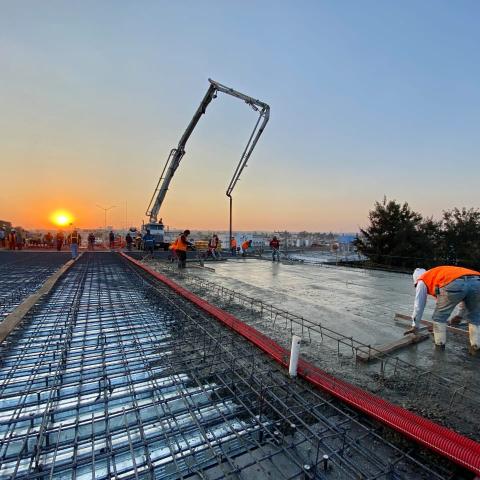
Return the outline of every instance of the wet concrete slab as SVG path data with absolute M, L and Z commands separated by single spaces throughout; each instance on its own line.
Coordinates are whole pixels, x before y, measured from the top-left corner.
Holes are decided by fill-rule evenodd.
M 395 313 L 412 314 L 415 292 L 411 275 L 401 273 L 349 268 L 326 265 L 286 264 L 254 259 L 240 258 L 222 262 L 209 262 L 207 266 L 215 268 L 215 272 L 205 269 L 191 269 L 189 273 L 243 293 L 319 323 L 367 345 L 378 346 L 397 340 L 403 336 L 406 326 L 394 321 Z M 468 382 L 475 379 L 480 380 L 480 359 L 470 357 L 467 351 L 468 337 L 448 334 L 446 351 L 438 353 L 434 350 L 432 341 L 428 340 L 401 350 L 395 355 L 409 362 L 439 373 L 445 372 L 449 375 L 451 365 L 462 365 L 461 377 Z M 435 303 L 434 299 L 429 297 L 423 318 L 431 319 Z
M 288 325 L 274 324 L 270 318 L 260 318 L 246 307 L 230 302 L 227 294 L 222 300 L 218 295 L 220 291 L 212 285 L 219 285 L 283 309 L 372 346 L 382 345 L 402 338 L 406 325 L 394 322 L 395 313 L 410 314 L 413 307 L 414 289 L 410 275 L 406 274 L 323 265 L 286 264 L 246 258 L 205 264 L 215 269 L 188 268 L 183 274 L 171 266 L 163 272 L 201 296 L 234 314 L 288 348 L 292 332 Z M 302 342 L 301 355 L 324 370 L 378 394 L 392 401 L 476 439 L 480 440 L 480 359 L 468 355 L 467 346 L 468 336 L 448 334 L 446 351 L 435 351 L 431 338 L 391 354 L 389 358 L 368 363 L 356 362 L 353 350 L 337 354 L 337 343 L 328 341 L 316 333 Z M 423 318 L 430 319 L 434 306 L 434 300 L 430 298 Z M 211 287 L 200 286 L 194 278 L 211 282 Z M 159 270 L 163 270 L 166 264 L 154 262 Z M 397 369 L 397 360 L 409 362 Z
M 369 270 L 361 270 L 330 266 L 293 264 L 282 264 L 252 259 L 242 259 L 219 263 L 211 263 L 207 265 L 215 268 L 215 273 L 195 269 L 195 275 L 207 276 L 213 281 L 262 299 L 290 311 L 321 323 L 367 344 L 383 344 L 391 341 L 403 333 L 404 327 L 394 323 L 395 313 L 410 314 L 413 308 L 414 290 L 410 275 Z M 429 299 L 424 318 L 430 318 L 435 303 Z

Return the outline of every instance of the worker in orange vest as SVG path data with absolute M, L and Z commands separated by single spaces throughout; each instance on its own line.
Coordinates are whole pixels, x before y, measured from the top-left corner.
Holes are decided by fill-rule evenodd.
M 242 244 L 241 246 L 242 250 L 242 256 L 245 257 L 248 249 L 249 249 L 252 243 L 252 240 L 245 240 Z
M 436 347 L 444 349 L 446 341 L 447 320 L 456 306 L 461 303 L 462 314 L 469 323 L 470 353 L 475 354 L 480 350 L 480 272 L 456 266 L 440 266 L 427 270 L 418 267 L 413 273 L 413 280 L 416 290 L 414 309 L 412 315 L 412 328 L 404 333 L 417 333 L 426 303 L 427 295 L 435 297 L 437 301 L 435 309 L 432 317 L 434 338 Z
M 182 269 L 186 267 L 186 263 L 187 251 L 188 248 L 194 248 L 193 244 L 187 240 L 190 234 L 190 230 L 185 230 L 177 239 L 175 243 L 175 251 L 179 261 L 178 266 Z
M 235 238 L 235 237 L 232 236 L 230 242 L 230 248 L 232 256 L 236 256 L 237 250 L 237 242 Z

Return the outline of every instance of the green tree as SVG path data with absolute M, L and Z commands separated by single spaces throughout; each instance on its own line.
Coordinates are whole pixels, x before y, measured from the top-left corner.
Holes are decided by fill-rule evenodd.
M 359 252 L 366 256 L 372 263 L 384 265 L 407 267 L 421 266 L 427 268 L 442 264 L 450 264 L 464 266 L 478 270 L 480 266 L 480 213 L 478 209 L 455 208 L 451 210 L 444 211 L 441 220 L 437 221 L 430 217 L 425 219 L 418 213 L 412 210 L 406 202 L 403 205 L 393 200 L 388 201 L 385 197 L 382 203 L 376 202 L 373 209 L 369 213 L 370 225 L 361 231 L 354 242 Z
M 431 231 L 434 227 L 434 222 L 430 219 L 424 220 L 420 214 L 412 210 L 406 201 L 403 205 L 393 200 L 384 199 L 383 203 L 375 202 L 374 208 L 369 213 L 370 226 L 360 230 L 361 234 L 357 237 L 354 243 L 359 252 L 368 257 L 372 262 L 386 265 L 408 267 L 415 266 L 431 247 L 431 243 L 434 235 Z
M 477 209 L 456 208 L 443 212 L 441 223 L 441 240 L 438 247 L 439 255 L 448 263 L 456 264 L 478 268 L 480 261 L 480 211 Z
M 441 246 L 443 242 L 441 227 L 441 221 L 435 221 L 432 217 L 428 217 L 419 224 L 419 234 L 420 232 L 418 251 L 419 261 L 415 263 L 418 266 L 422 266 L 426 268 L 436 265 L 439 261 Z

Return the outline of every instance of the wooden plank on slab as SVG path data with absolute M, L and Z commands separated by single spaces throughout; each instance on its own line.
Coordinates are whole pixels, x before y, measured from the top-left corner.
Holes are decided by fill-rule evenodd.
M 188 265 L 189 270 L 190 268 L 199 269 L 215 272 L 215 269 L 210 267 L 198 265 Z
M 407 320 L 409 327 L 411 324 L 411 317 L 403 314 L 396 313 L 395 316 L 394 320 L 397 322 L 406 324 Z M 447 325 L 447 331 L 458 334 L 463 335 L 468 335 L 468 331 L 460 328 Z M 429 327 L 433 327 L 433 322 L 429 320 L 421 320 L 421 324 Z
M 379 346 L 375 346 L 370 349 L 358 349 L 356 356 L 358 360 L 366 362 L 380 358 L 386 354 L 392 353 L 413 344 L 415 344 L 425 340 L 430 336 L 426 328 L 419 330 L 418 334 L 409 334 L 404 336 L 398 340 Z

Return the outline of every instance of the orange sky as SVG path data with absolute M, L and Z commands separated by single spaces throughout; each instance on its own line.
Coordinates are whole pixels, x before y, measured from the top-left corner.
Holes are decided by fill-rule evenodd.
M 480 73 L 478 17 L 467 8 L 443 4 L 434 9 L 421 3 L 413 9 L 400 2 L 368 8 L 360 4 L 311 2 L 302 9 L 288 2 L 255 2 L 242 11 L 223 1 L 205 8 L 204 2 L 147 2 L 139 8 L 137 2 L 5 2 L 0 17 L 0 219 L 29 228 L 50 228 L 49 215 L 58 208 L 71 211 L 79 228 L 103 227 L 104 215 L 95 205 L 118 205 L 107 216 L 112 227 L 139 226 L 169 151 L 178 143 L 208 87 L 209 77 L 270 104 L 271 118 L 234 193 L 234 230 L 355 231 L 367 222 L 369 209 L 385 196 L 409 204 L 424 215 L 438 217 L 445 208 L 478 206 Z M 160 214 L 167 225 L 178 228 L 228 230 L 228 204 L 225 191 L 257 116 L 244 102 L 219 93 L 193 132 Z
M 97 184 L 100 176 L 109 176 L 101 167 L 95 178 L 90 179 L 90 174 L 80 168 L 73 179 L 68 177 L 68 168 L 61 167 L 49 180 L 44 179 L 39 182 L 18 180 L 25 187 L 19 203 L 14 196 L 0 194 L 1 203 L 0 218 L 28 228 L 54 229 L 50 218 L 52 213 L 59 209 L 69 211 L 74 218 L 74 225 L 83 228 L 101 227 L 104 223 L 104 211 L 96 207 L 97 203 L 105 207 L 116 205 L 107 215 L 107 224 L 121 229 L 126 225 L 140 227 L 151 191 L 143 188 L 141 179 L 133 177 L 129 183 L 118 176 L 112 178 L 112 184 L 106 183 L 107 188 L 102 188 Z M 312 219 L 326 230 L 337 230 L 343 222 L 348 227 L 348 216 L 341 206 L 331 204 L 322 192 L 303 192 L 302 198 L 288 199 L 280 192 L 262 192 L 262 178 L 254 176 L 245 195 L 240 189 L 234 199 L 234 224 L 239 230 L 258 229 L 272 230 L 288 228 L 294 230 L 302 230 L 312 223 Z M 205 190 L 190 177 L 196 174 L 186 167 L 187 173 L 174 182 L 174 188 L 169 192 L 161 215 L 168 226 L 182 228 L 228 230 L 228 200 L 222 188 Z M 320 216 L 315 204 L 329 206 Z M 305 206 L 299 211 L 297 202 L 301 202 Z M 136 191 L 142 192 L 142 198 L 137 198 Z M 36 179 L 43 177 L 39 171 Z M 154 185 L 154 177 L 149 184 Z

